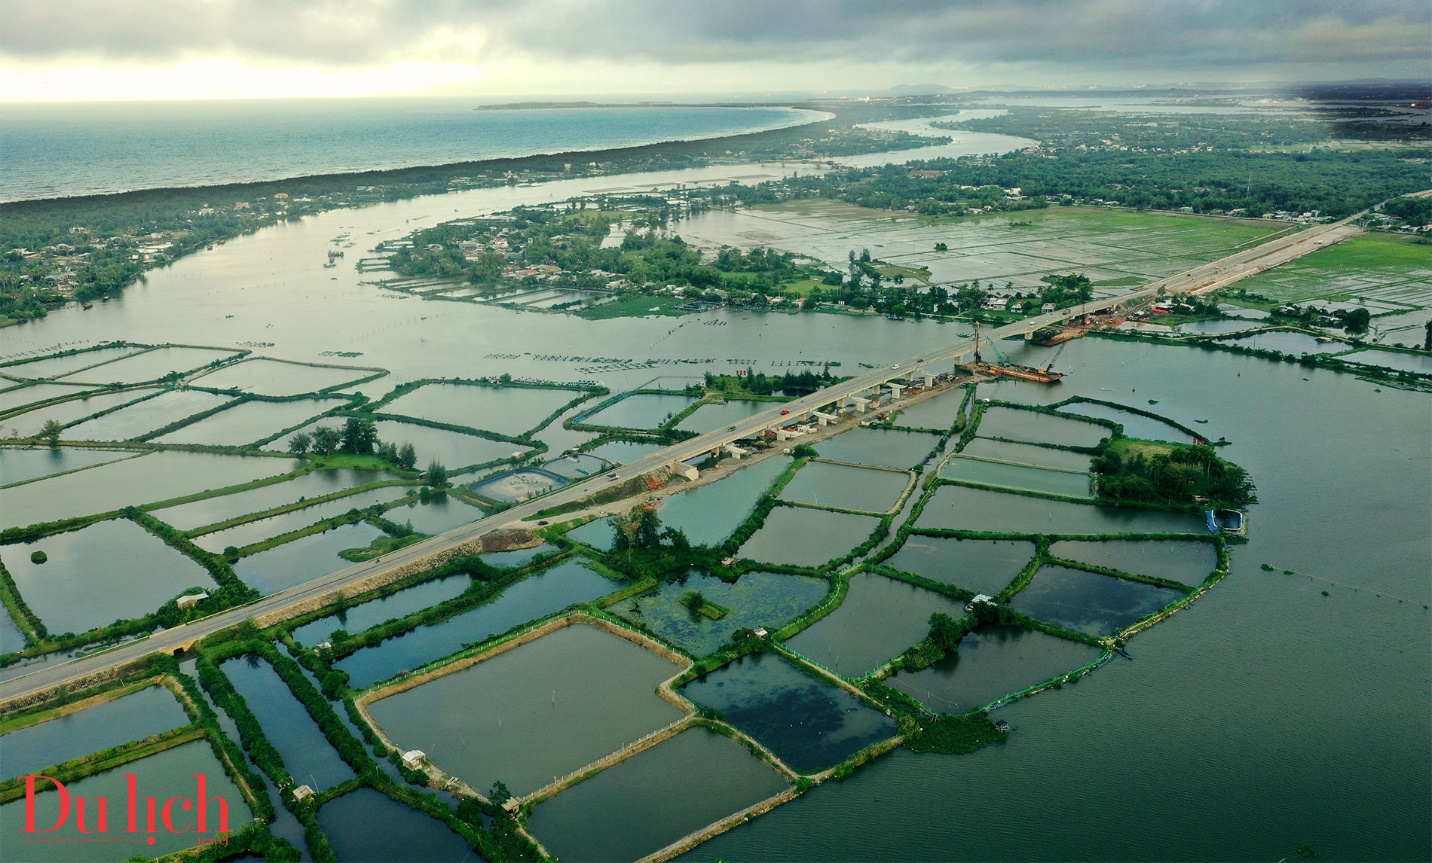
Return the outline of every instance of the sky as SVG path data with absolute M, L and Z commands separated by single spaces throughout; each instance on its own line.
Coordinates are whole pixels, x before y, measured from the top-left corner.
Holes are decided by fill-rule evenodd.
M 1427 0 L 0 0 L 0 101 L 64 101 L 450 95 L 497 101 L 514 98 L 661 96 L 872 93 L 903 85 L 937 85 L 950 88 L 1070 87 L 1213 83 L 1304 83 L 1379 78 L 1432 81 L 1432 3 Z

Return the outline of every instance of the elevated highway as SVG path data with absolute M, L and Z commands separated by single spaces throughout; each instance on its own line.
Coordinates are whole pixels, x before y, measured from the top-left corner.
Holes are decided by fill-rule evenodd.
M 718 430 L 669 446 L 645 458 L 619 468 L 612 474 L 578 483 L 366 563 L 357 564 L 238 607 L 104 651 L 62 663 L 46 664 L 0 683 L 0 711 L 63 685 L 71 689 L 156 653 L 183 650 L 205 636 L 256 618 L 279 619 L 320 598 L 333 596 L 394 569 L 404 567 L 493 531 L 534 517 L 541 510 L 579 500 L 607 483 L 624 481 L 704 454 L 819 412 L 829 414 L 850 399 L 860 399 L 895 382 L 935 373 L 940 363 L 960 363 L 974 354 L 974 338 L 965 338 L 946 345 L 934 347 L 887 366 L 834 385 Z M 1357 232 L 1352 223 L 1361 213 L 1346 220 L 1284 236 L 1125 293 L 1026 319 L 987 331 L 990 340 L 1023 335 L 1082 316 L 1151 299 L 1162 291 L 1172 294 L 1196 294 L 1210 291 L 1343 239 Z

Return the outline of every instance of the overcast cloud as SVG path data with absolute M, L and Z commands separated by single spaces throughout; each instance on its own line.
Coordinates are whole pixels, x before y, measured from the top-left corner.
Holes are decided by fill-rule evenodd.
M 307 68 L 310 75 L 350 73 L 414 63 L 447 69 L 446 82 L 470 80 L 473 92 L 623 92 L 657 78 L 647 90 L 744 88 L 795 90 L 924 82 L 958 86 L 1045 85 L 1191 81 L 1332 80 L 1367 77 L 1432 78 L 1432 2 L 1421 0 L 857 0 L 242 0 L 0 0 L 0 62 L 12 87 L 82 68 L 160 74 L 181 64 L 222 58 L 240 68 Z

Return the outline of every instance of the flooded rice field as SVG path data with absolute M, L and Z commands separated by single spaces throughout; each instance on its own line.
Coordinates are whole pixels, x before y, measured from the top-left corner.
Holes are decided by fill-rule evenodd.
M 655 695 L 656 684 L 677 674 L 677 666 L 637 645 L 595 627 L 579 624 L 561 629 L 503 653 L 370 704 L 372 718 L 401 749 L 421 749 L 434 764 L 478 789 L 502 780 L 515 794 L 525 795 L 681 717 L 681 711 Z
M 560 793 L 536 807 L 529 820 L 529 829 L 552 855 L 562 859 L 590 861 L 629 861 L 643 857 L 712 822 L 783 791 L 787 786 L 779 775 L 735 741 L 701 727 L 693 727 Z M 611 829 L 619 821 L 622 829 Z
M 743 573 L 735 582 L 727 582 L 702 570 L 693 568 L 673 578 L 664 578 L 653 590 L 610 606 L 609 611 L 640 626 L 650 633 L 696 657 L 708 655 L 732 639 L 733 634 L 743 629 L 760 627 L 775 630 L 826 597 L 830 588 L 825 579 L 754 571 Z M 695 591 L 707 601 L 727 611 L 716 620 L 693 611 L 680 600 Z
M 97 523 L 75 531 L 3 547 L 3 559 L 22 596 L 51 633 L 81 632 L 122 619 L 136 618 L 156 610 L 189 587 L 215 588 L 214 582 L 203 568 L 129 520 L 117 519 Z M 49 556 L 44 563 L 33 563 L 31 555 L 38 550 Z
M 358 651 L 334 664 L 335 668 L 349 674 L 351 686 L 362 689 L 455 652 L 465 645 L 478 643 L 528 622 L 550 615 L 571 605 L 596 599 L 620 588 L 622 583 L 610 580 L 569 559 L 506 588 L 494 599 L 479 607 L 435 624 L 424 626 Z
M 787 641 L 790 648 L 842 676 L 853 677 L 870 672 L 927 636 L 931 614 L 938 611 L 956 618 L 964 616 L 963 604 L 937 593 L 873 573 L 859 573 L 851 576 L 848 596 L 837 609 Z
M 895 555 L 881 562 L 887 566 L 979 593 L 994 595 L 1009 585 L 1034 556 L 1036 549 L 1030 541 L 961 539 L 924 536 L 912 533 Z
M 896 722 L 839 687 L 812 677 L 776 655 L 753 653 L 683 686 L 680 693 L 701 706 L 719 711 L 726 720 L 765 746 L 793 770 L 809 774 L 836 765 L 867 746 L 895 735 Z

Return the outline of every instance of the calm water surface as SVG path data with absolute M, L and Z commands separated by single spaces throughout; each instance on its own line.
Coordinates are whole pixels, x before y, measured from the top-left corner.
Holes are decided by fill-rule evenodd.
M 350 778 L 353 770 L 344 763 L 302 704 L 268 663 L 250 656 L 226 661 L 219 667 L 254 714 L 283 759 L 284 765 L 297 783 L 310 785 L 317 792 Z
M 328 802 L 317 812 L 318 822 L 339 860 L 354 863 L 423 863 L 445 861 L 473 863 L 485 859 L 441 821 L 397 802 L 378 791 L 364 787 Z
M 1107 636 L 1185 596 L 1181 591 L 1055 565 L 1042 566 L 1030 583 L 1015 596 L 1011 603 L 1015 609 L 1038 619 L 1087 635 Z
M 130 741 L 142 739 L 187 724 L 188 717 L 171 692 L 163 686 L 150 686 L 137 692 L 55 719 L 8 733 L 0 741 L 4 756 L 0 774 L 7 778 L 22 775 Z
M 1033 543 L 1021 541 L 957 539 L 911 534 L 897 553 L 883 562 L 887 566 L 980 593 L 993 595 L 1004 589 L 1033 558 L 1036 550 Z

